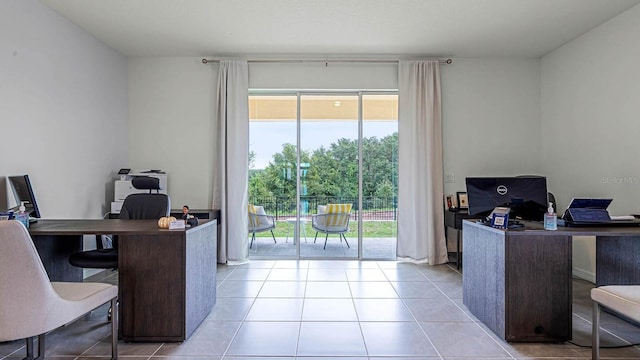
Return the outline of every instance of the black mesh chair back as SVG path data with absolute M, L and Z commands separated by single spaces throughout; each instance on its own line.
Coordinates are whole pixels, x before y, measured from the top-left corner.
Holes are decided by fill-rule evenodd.
M 142 193 L 132 194 L 126 197 L 121 210 L 119 218 L 133 220 L 144 220 L 159 219 L 160 217 L 169 216 L 170 212 L 170 200 L 168 195 L 159 193 L 160 188 L 159 183 L 159 179 L 154 177 L 134 177 L 131 184 L 137 189 L 148 189 L 149 193 Z M 151 192 L 155 189 L 155 193 Z

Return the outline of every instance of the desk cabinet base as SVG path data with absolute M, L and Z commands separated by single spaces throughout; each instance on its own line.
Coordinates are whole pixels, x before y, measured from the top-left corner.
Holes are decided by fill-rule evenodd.
M 529 236 L 522 232 L 509 232 L 498 230 L 479 224 L 465 223 L 463 233 L 464 250 L 463 257 L 464 268 L 463 275 L 463 303 L 474 315 L 504 340 L 512 342 L 561 342 L 571 339 L 572 331 L 571 240 L 570 236 Z
M 157 228 L 157 220 L 86 219 L 72 220 L 41 220 L 29 227 L 29 231 L 51 281 L 83 281 L 83 269 L 71 266 L 67 259 L 71 253 L 82 250 L 82 235 L 110 234 L 119 236 L 118 270 L 119 284 L 120 337 L 126 341 L 151 342 L 161 342 L 182 341 L 188 338 L 207 316 L 216 303 L 216 282 L 217 220 L 203 221 L 194 228 L 170 230 Z
M 47 235 L 31 235 L 33 242 L 42 261 L 50 281 L 64 281 L 79 282 L 83 281 L 83 269 L 81 268 L 72 266 L 68 261 L 69 255 L 76 252 L 82 251 L 83 235 L 65 235 L 61 236 Z
M 611 285 L 635 285 L 640 284 L 640 252 L 640 236 L 610 236 L 606 237 L 596 237 L 596 286 Z
M 119 240 L 119 296 L 121 317 L 120 332 L 123 341 L 147 342 L 167 342 L 182 341 L 188 338 L 209 313 L 216 302 L 216 231 L 217 223 L 213 221 L 189 230 L 177 236 L 168 230 L 162 234 L 122 235 Z

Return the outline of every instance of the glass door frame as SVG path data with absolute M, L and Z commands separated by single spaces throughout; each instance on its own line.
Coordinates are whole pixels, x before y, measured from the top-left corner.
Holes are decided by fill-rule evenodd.
M 300 177 L 301 169 L 300 165 L 301 157 L 301 127 L 302 123 L 301 114 L 301 96 L 357 96 L 358 100 L 358 110 L 357 114 L 358 132 L 358 209 L 362 213 L 363 203 L 363 128 L 364 124 L 363 115 L 363 96 L 368 95 L 398 95 L 398 90 L 319 90 L 309 91 L 303 90 L 297 91 L 263 90 L 255 89 L 249 91 L 249 96 L 255 95 L 268 96 L 296 96 L 297 101 L 296 106 L 296 164 L 295 168 L 296 174 L 296 221 L 293 233 L 294 239 L 296 246 L 295 256 L 284 256 L 280 259 L 287 260 L 363 260 L 363 216 L 358 216 L 357 227 L 357 237 L 358 251 L 356 257 L 313 257 L 309 256 L 301 257 L 300 251 L 301 241 L 300 237 L 301 181 Z M 273 259 L 259 256 L 253 259 Z M 389 260 L 387 259 L 371 259 L 367 258 L 366 260 Z

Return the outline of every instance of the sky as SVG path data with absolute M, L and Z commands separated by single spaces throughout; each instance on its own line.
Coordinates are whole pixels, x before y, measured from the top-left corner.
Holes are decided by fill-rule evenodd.
M 254 169 L 264 169 L 273 158 L 274 154 L 282 151 L 282 144 L 288 143 L 296 144 L 296 122 L 291 121 L 261 122 L 250 122 L 250 151 L 254 151 L 256 156 Z M 311 151 L 317 149 L 321 146 L 328 148 L 330 144 L 336 142 L 339 138 L 357 139 L 358 133 L 358 121 L 304 121 L 301 126 L 301 147 L 303 151 Z M 363 138 L 375 136 L 380 139 L 397 131 L 397 121 L 366 121 L 363 126 Z

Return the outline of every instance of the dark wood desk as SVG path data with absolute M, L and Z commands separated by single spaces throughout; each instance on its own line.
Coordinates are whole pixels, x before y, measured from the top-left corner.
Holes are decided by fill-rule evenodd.
M 146 342 L 182 341 L 188 338 L 210 312 L 216 301 L 216 221 L 201 221 L 199 226 L 192 228 L 173 230 L 159 229 L 156 220 L 41 220 L 31 225 L 29 231 L 52 281 L 82 281 L 82 269 L 68 265 L 68 257 L 71 252 L 82 250 L 83 235 L 113 234 L 119 236 L 118 267 L 119 278 L 120 334 L 123 340 Z
M 218 220 L 218 225 L 220 222 L 220 213 L 221 213 L 220 209 L 190 209 L 189 213 L 194 216 L 201 220 L 203 219 L 210 220 Z M 170 216 L 173 216 L 179 219 L 182 218 L 182 209 L 170 209 Z M 119 219 L 119 213 L 109 213 L 108 216 L 109 219 Z
M 217 230 L 218 248 L 222 247 L 220 243 L 221 240 L 221 209 L 189 209 L 189 214 L 198 217 L 199 221 L 204 219 L 209 220 L 217 220 Z M 182 212 L 182 208 L 178 209 L 171 209 L 170 215 L 176 217 L 177 219 L 181 219 L 183 214 Z
M 555 231 L 545 231 L 541 223 L 525 222 L 525 228 L 518 230 L 500 230 L 470 221 L 463 221 L 463 267 L 463 304 L 479 319 L 503 339 L 514 342 L 554 342 L 570 340 L 572 336 L 572 236 L 596 236 L 596 286 L 619 284 L 640 284 L 640 227 L 560 227 Z
M 207 220 L 217 220 L 217 230 L 218 248 L 220 248 L 222 239 L 221 236 L 221 209 L 190 209 L 189 212 L 192 215 L 196 217 L 200 220 L 206 219 Z M 178 219 L 182 219 L 182 208 L 177 209 L 170 209 L 170 215 L 175 217 Z M 118 219 L 120 214 L 116 213 L 109 213 L 108 218 L 111 219 Z

